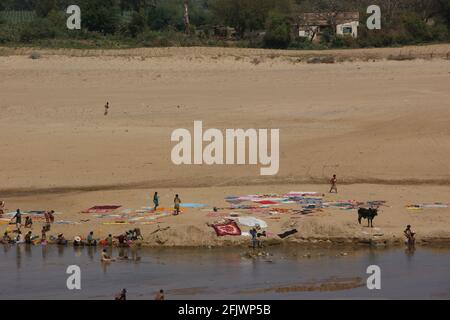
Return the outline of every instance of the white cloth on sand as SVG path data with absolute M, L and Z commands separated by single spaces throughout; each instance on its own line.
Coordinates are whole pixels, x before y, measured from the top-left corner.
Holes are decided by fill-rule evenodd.
M 251 227 L 254 227 L 258 225 L 262 228 L 267 228 L 267 223 L 264 221 L 260 219 L 258 219 L 254 217 L 238 217 L 237 219 L 239 223 L 239 224 Z

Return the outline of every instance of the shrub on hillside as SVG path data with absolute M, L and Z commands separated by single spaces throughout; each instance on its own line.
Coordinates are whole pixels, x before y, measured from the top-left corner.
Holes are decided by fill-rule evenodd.
M 40 18 L 34 20 L 21 29 L 20 34 L 20 41 L 25 42 L 31 42 L 34 40 L 54 38 L 57 33 L 57 31 L 53 23 L 49 19 L 45 18 Z
M 265 47 L 267 48 L 284 49 L 288 48 L 291 42 L 291 27 L 288 20 L 282 16 L 275 13 L 271 13 L 268 18 L 267 27 L 263 42 Z

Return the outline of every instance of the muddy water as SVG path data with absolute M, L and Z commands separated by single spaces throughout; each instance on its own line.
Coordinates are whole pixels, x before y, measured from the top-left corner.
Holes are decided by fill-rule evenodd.
M 252 257 L 243 248 L 203 249 L 142 249 L 121 251 L 115 248 L 111 253 L 114 257 L 125 256 L 129 259 L 105 264 L 100 262 L 100 249 L 50 246 L 19 246 L 0 246 L 0 299 L 111 299 L 123 288 L 128 289 L 128 299 L 152 299 L 155 292 L 162 288 L 166 291 L 167 299 L 380 299 L 450 299 L 450 249 L 418 247 L 414 252 L 402 249 L 337 249 L 284 247 L 266 249 L 269 255 Z M 66 286 L 68 265 L 78 265 L 81 270 L 81 290 L 68 290 Z M 381 269 L 381 290 L 368 290 L 366 283 L 369 276 L 366 272 L 368 265 L 378 265 Z

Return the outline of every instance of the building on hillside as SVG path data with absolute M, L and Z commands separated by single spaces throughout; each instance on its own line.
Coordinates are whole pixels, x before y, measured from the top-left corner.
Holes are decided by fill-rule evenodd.
M 359 16 L 359 12 L 318 12 L 316 13 L 303 13 L 299 15 L 297 24 L 298 30 L 298 36 L 302 38 L 307 38 L 311 41 L 319 41 L 324 32 L 329 31 L 337 35 L 344 36 L 350 36 L 357 39 L 358 34 Z

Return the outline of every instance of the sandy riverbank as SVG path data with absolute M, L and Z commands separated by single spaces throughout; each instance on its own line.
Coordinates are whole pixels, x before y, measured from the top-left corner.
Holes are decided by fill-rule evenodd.
M 350 200 L 364 201 L 375 200 L 386 200 L 386 206 L 381 207 L 379 215 L 374 219 L 374 228 L 368 228 L 365 220 L 359 226 L 356 210 L 345 210 L 334 208 L 327 208 L 305 215 L 290 213 L 271 215 L 263 213 L 251 213 L 247 210 L 235 209 L 224 209 L 230 206 L 224 199 L 225 196 L 234 195 L 281 193 L 298 190 L 326 191 L 327 185 L 285 185 L 195 188 L 176 188 L 183 202 L 204 203 L 205 208 L 187 208 L 184 213 L 178 216 L 166 216 L 150 221 L 144 220 L 132 221 L 133 214 L 127 218 L 110 217 L 102 218 L 81 211 L 97 204 L 119 204 L 123 206 L 116 213 L 151 206 L 151 191 L 142 189 L 86 192 L 7 198 L 8 205 L 26 210 L 54 209 L 62 214 L 56 216 L 56 220 L 70 221 L 78 224 L 60 225 L 53 225 L 50 234 L 64 233 L 69 240 L 78 235 L 85 237 L 92 230 L 98 239 L 104 239 L 110 233 L 117 235 L 127 230 L 137 227 L 141 229 L 144 237 L 143 246 L 224 246 L 249 245 L 249 238 L 244 236 L 231 236 L 217 237 L 213 228 L 207 225 L 223 218 L 210 216 L 213 207 L 217 206 L 224 217 L 234 212 L 244 217 L 251 216 L 265 221 L 269 227 L 265 229 L 275 235 L 264 240 L 266 245 L 284 243 L 357 244 L 376 244 L 397 245 L 403 242 L 402 232 L 407 224 L 411 224 L 417 233 L 418 243 L 448 243 L 450 239 L 450 216 L 448 208 L 442 209 L 407 210 L 404 205 L 414 203 L 429 203 L 439 200 L 443 202 L 448 201 L 448 186 L 393 186 L 362 184 L 341 186 L 338 194 L 325 194 L 325 201 Z M 157 189 L 161 196 L 161 206 L 170 207 L 175 189 Z M 299 232 L 282 240 L 276 234 L 294 228 Z M 37 222 L 32 232 L 39 234 L 42 223 Z M 281 205 L 273 207 L 283 208 L 299 207 L 295 205 Z M 125 224 L 109 224 L 117 221 L 125 221 Z M 249 227 L 241 226 L 242 231 L 249 231 Z M 0 224 L 0 232 L 8 226 Z M 154 233 L 159 228 L 165 230 Z

